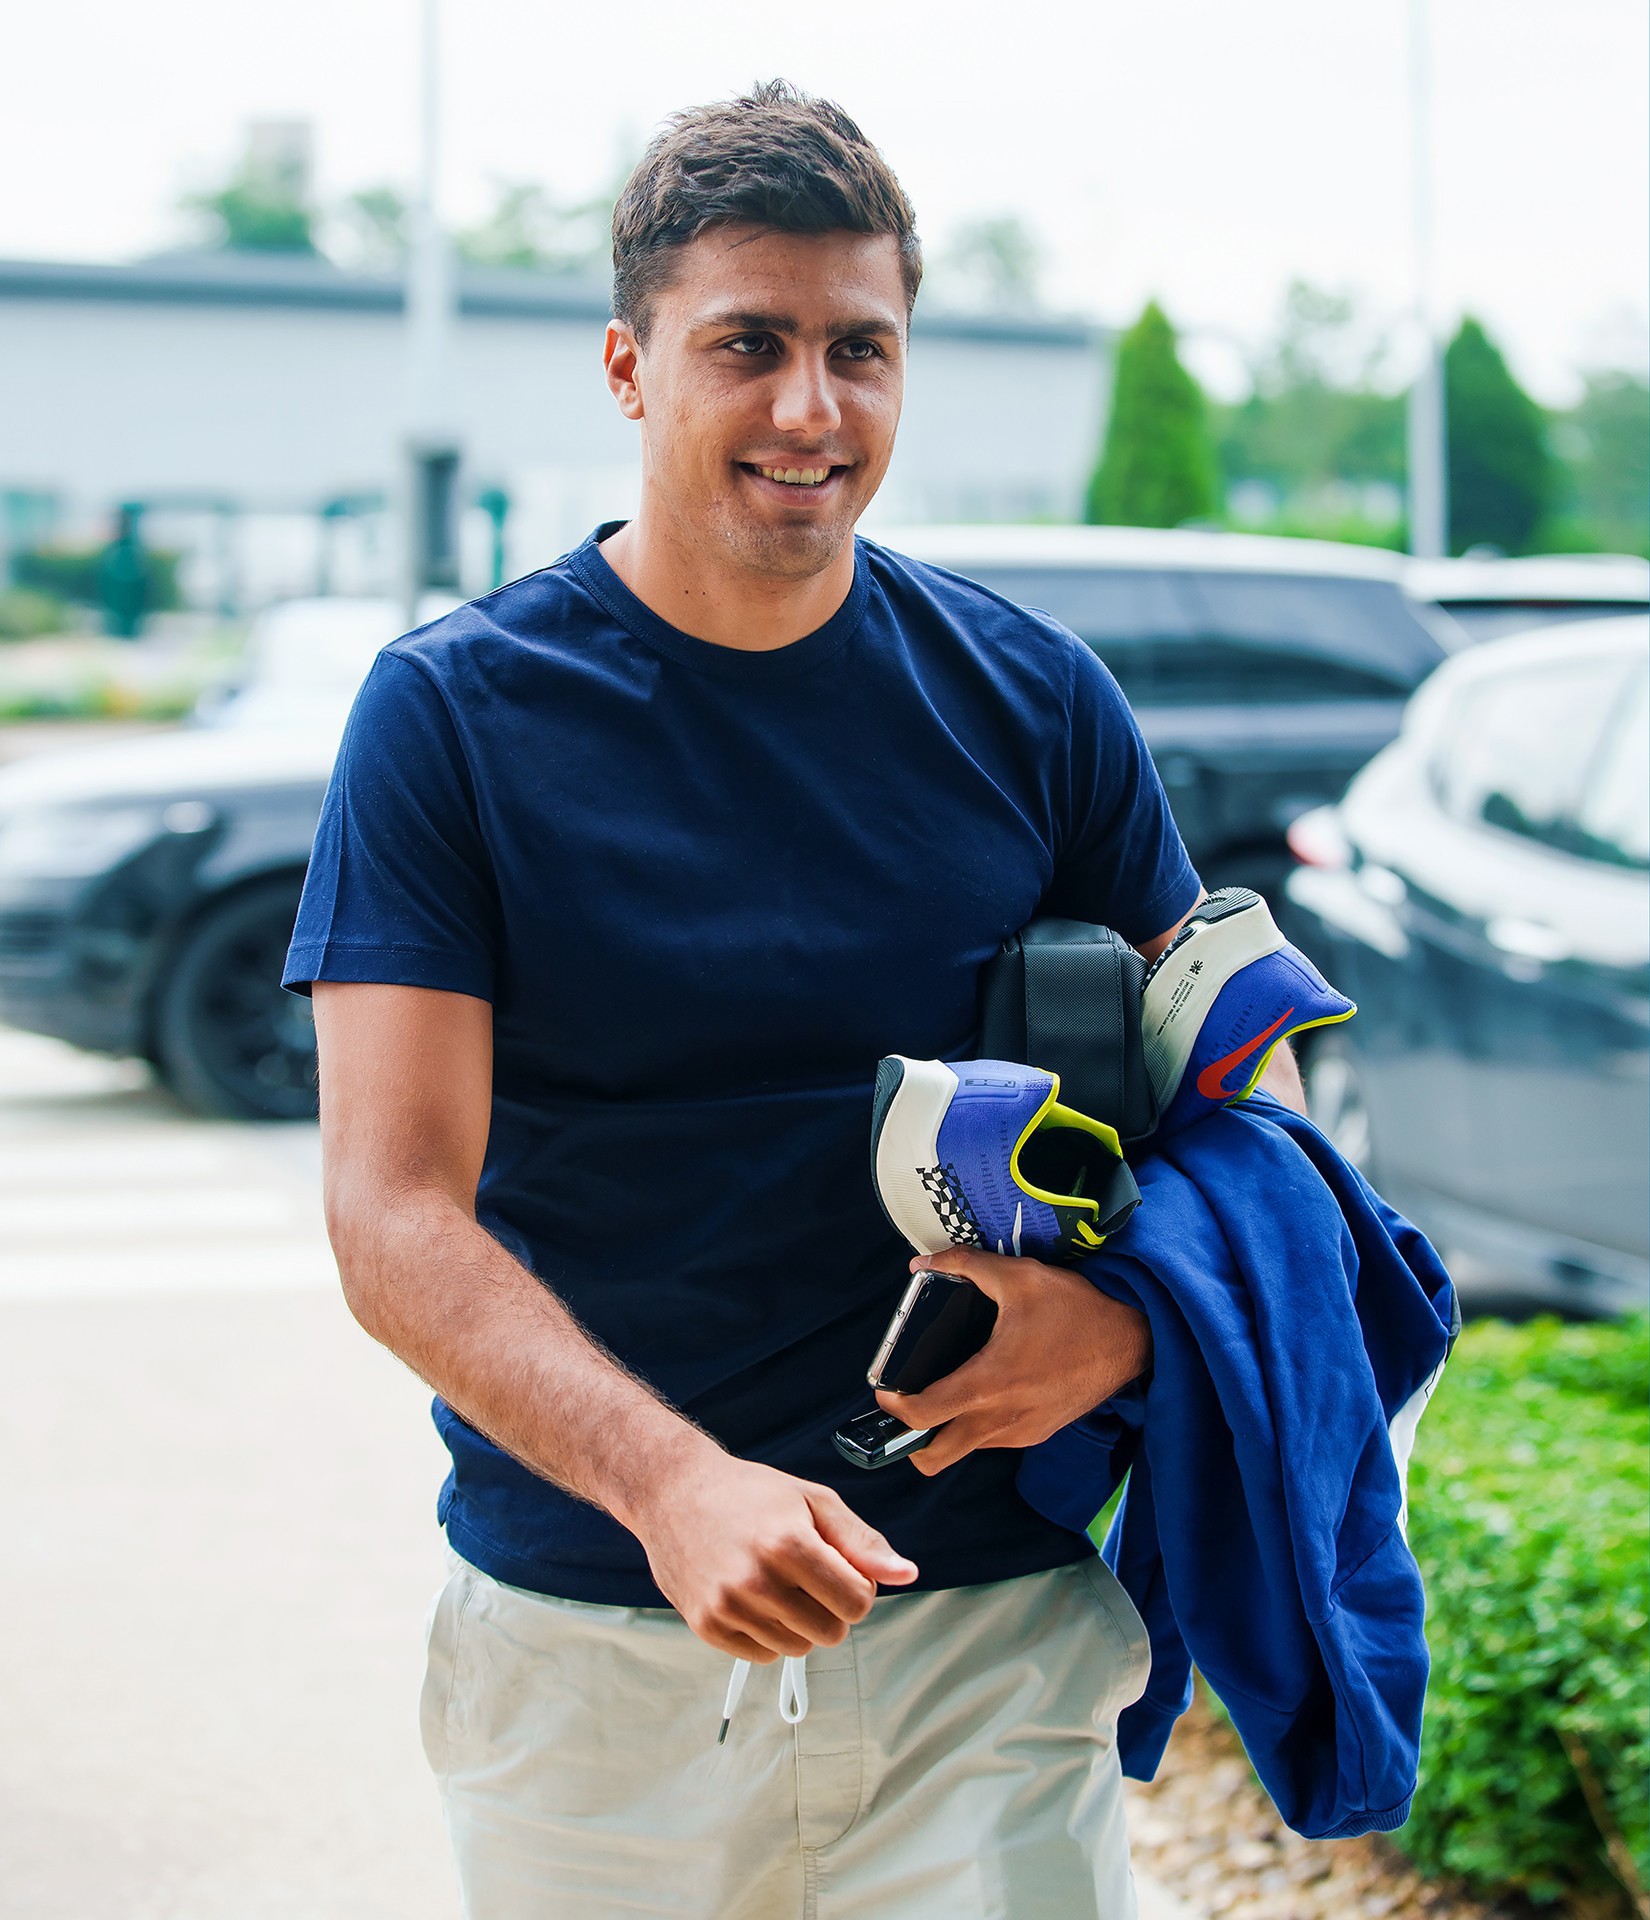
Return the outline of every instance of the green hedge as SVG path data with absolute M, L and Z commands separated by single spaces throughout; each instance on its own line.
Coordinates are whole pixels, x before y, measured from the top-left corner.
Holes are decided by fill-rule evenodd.
M 1517 1891 L 1539 1905 L 1563 1903 L 1613 1882 L 1641 1895 L 1650 1876 L 1650 1321 L 1640 1318 L 1621 1324 L 1480 1323 L 1467 1328 L 1421 1428 L 1411 1472 L 1411 1542 L 1426 1578 L 1433 1666 L 1416 1811 L 1395 1840 L 1422 1867 L 1458 1874 L 1484 1894 Z
M 101 567 L 107 547 L 99 545 L 80 546 L 43 546 L 16 552 L 11 561 L 11 576 L 14 586 L 94 608 L 102 603 Z M 175 610 L 182 604 L 179 576 L 181 554 L 167 550 L 145 547 L 143 556 L 148 582 L 146 609 L 150 612 Z

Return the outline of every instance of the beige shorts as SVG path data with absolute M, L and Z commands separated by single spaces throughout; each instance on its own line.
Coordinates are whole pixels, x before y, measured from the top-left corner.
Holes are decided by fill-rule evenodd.
M 608 1920 L 608 1916 L 670 1916 L 670 1920 L 1133 1920 L 1135 1911 L 1114 1732 L 1117 1715 L 1143 1691 L 1150 1662 L 1145 1631 L 1126 1595 L 1099 1559 L 983 1587 L 883 1597 L 843 1644 L 808 1656 L 806 1718 L 791 1726 L 779 1716 L 780 1667 L 754 1669 L 724 1746 L 715 1743 L 731 1662 L 696 1639 L 674 1612 L 563 1602 L 504 1586 L 457 1559 L 432 1612 L 422 1718 L 425 1748 L 440 1785 L 468 1920 Z

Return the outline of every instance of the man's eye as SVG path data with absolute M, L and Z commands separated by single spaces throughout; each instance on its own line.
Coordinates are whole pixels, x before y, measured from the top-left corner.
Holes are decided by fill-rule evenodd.
M 839 351 L 844 357 L 857 362 L 865 362 L 881 357 L 881 349 L 871 340 L 862 338 L 844 341 L 840 344 Z
M 727 343 L 731 351 L 746 357 L 754 357 L 768 351 L 771 345 L 769 337 L 762 334 L 750 334 L 737 337 Z

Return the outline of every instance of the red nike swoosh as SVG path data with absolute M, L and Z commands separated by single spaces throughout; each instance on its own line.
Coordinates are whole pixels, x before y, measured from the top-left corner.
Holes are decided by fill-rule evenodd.
M 1249 1042 L 1203 1069 L 1196 1082 L 1198 1092 L 1208 1100 L 1219 1101 L 1229 1097 L 1224 1081 L 1228 1072 L 1254 1054 L 1281 1028 L 1285 1026 L 1296 1010 L 1292 1005 L 1278 1020 Z

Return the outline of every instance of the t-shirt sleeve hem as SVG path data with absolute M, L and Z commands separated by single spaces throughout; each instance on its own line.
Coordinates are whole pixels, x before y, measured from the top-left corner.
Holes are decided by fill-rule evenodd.
M 1152 940 L 1179 922 L 1194 906 L 1201 891 L 1200 878 L 1189 862 L 1183 858 L 1178 872 L 1170 882 L 1156 889 L 1136 911 L 1113 922 L 1114 930 L 1132 943 Z
M 467 955 L 421 947 L 327 942 L 295 944 L 287 956 L 282 985 L 292 992 L 307 996 L 314 981 L 403 985 L 460 993 L 491 1002 L 495 992 L 491 969 Z

